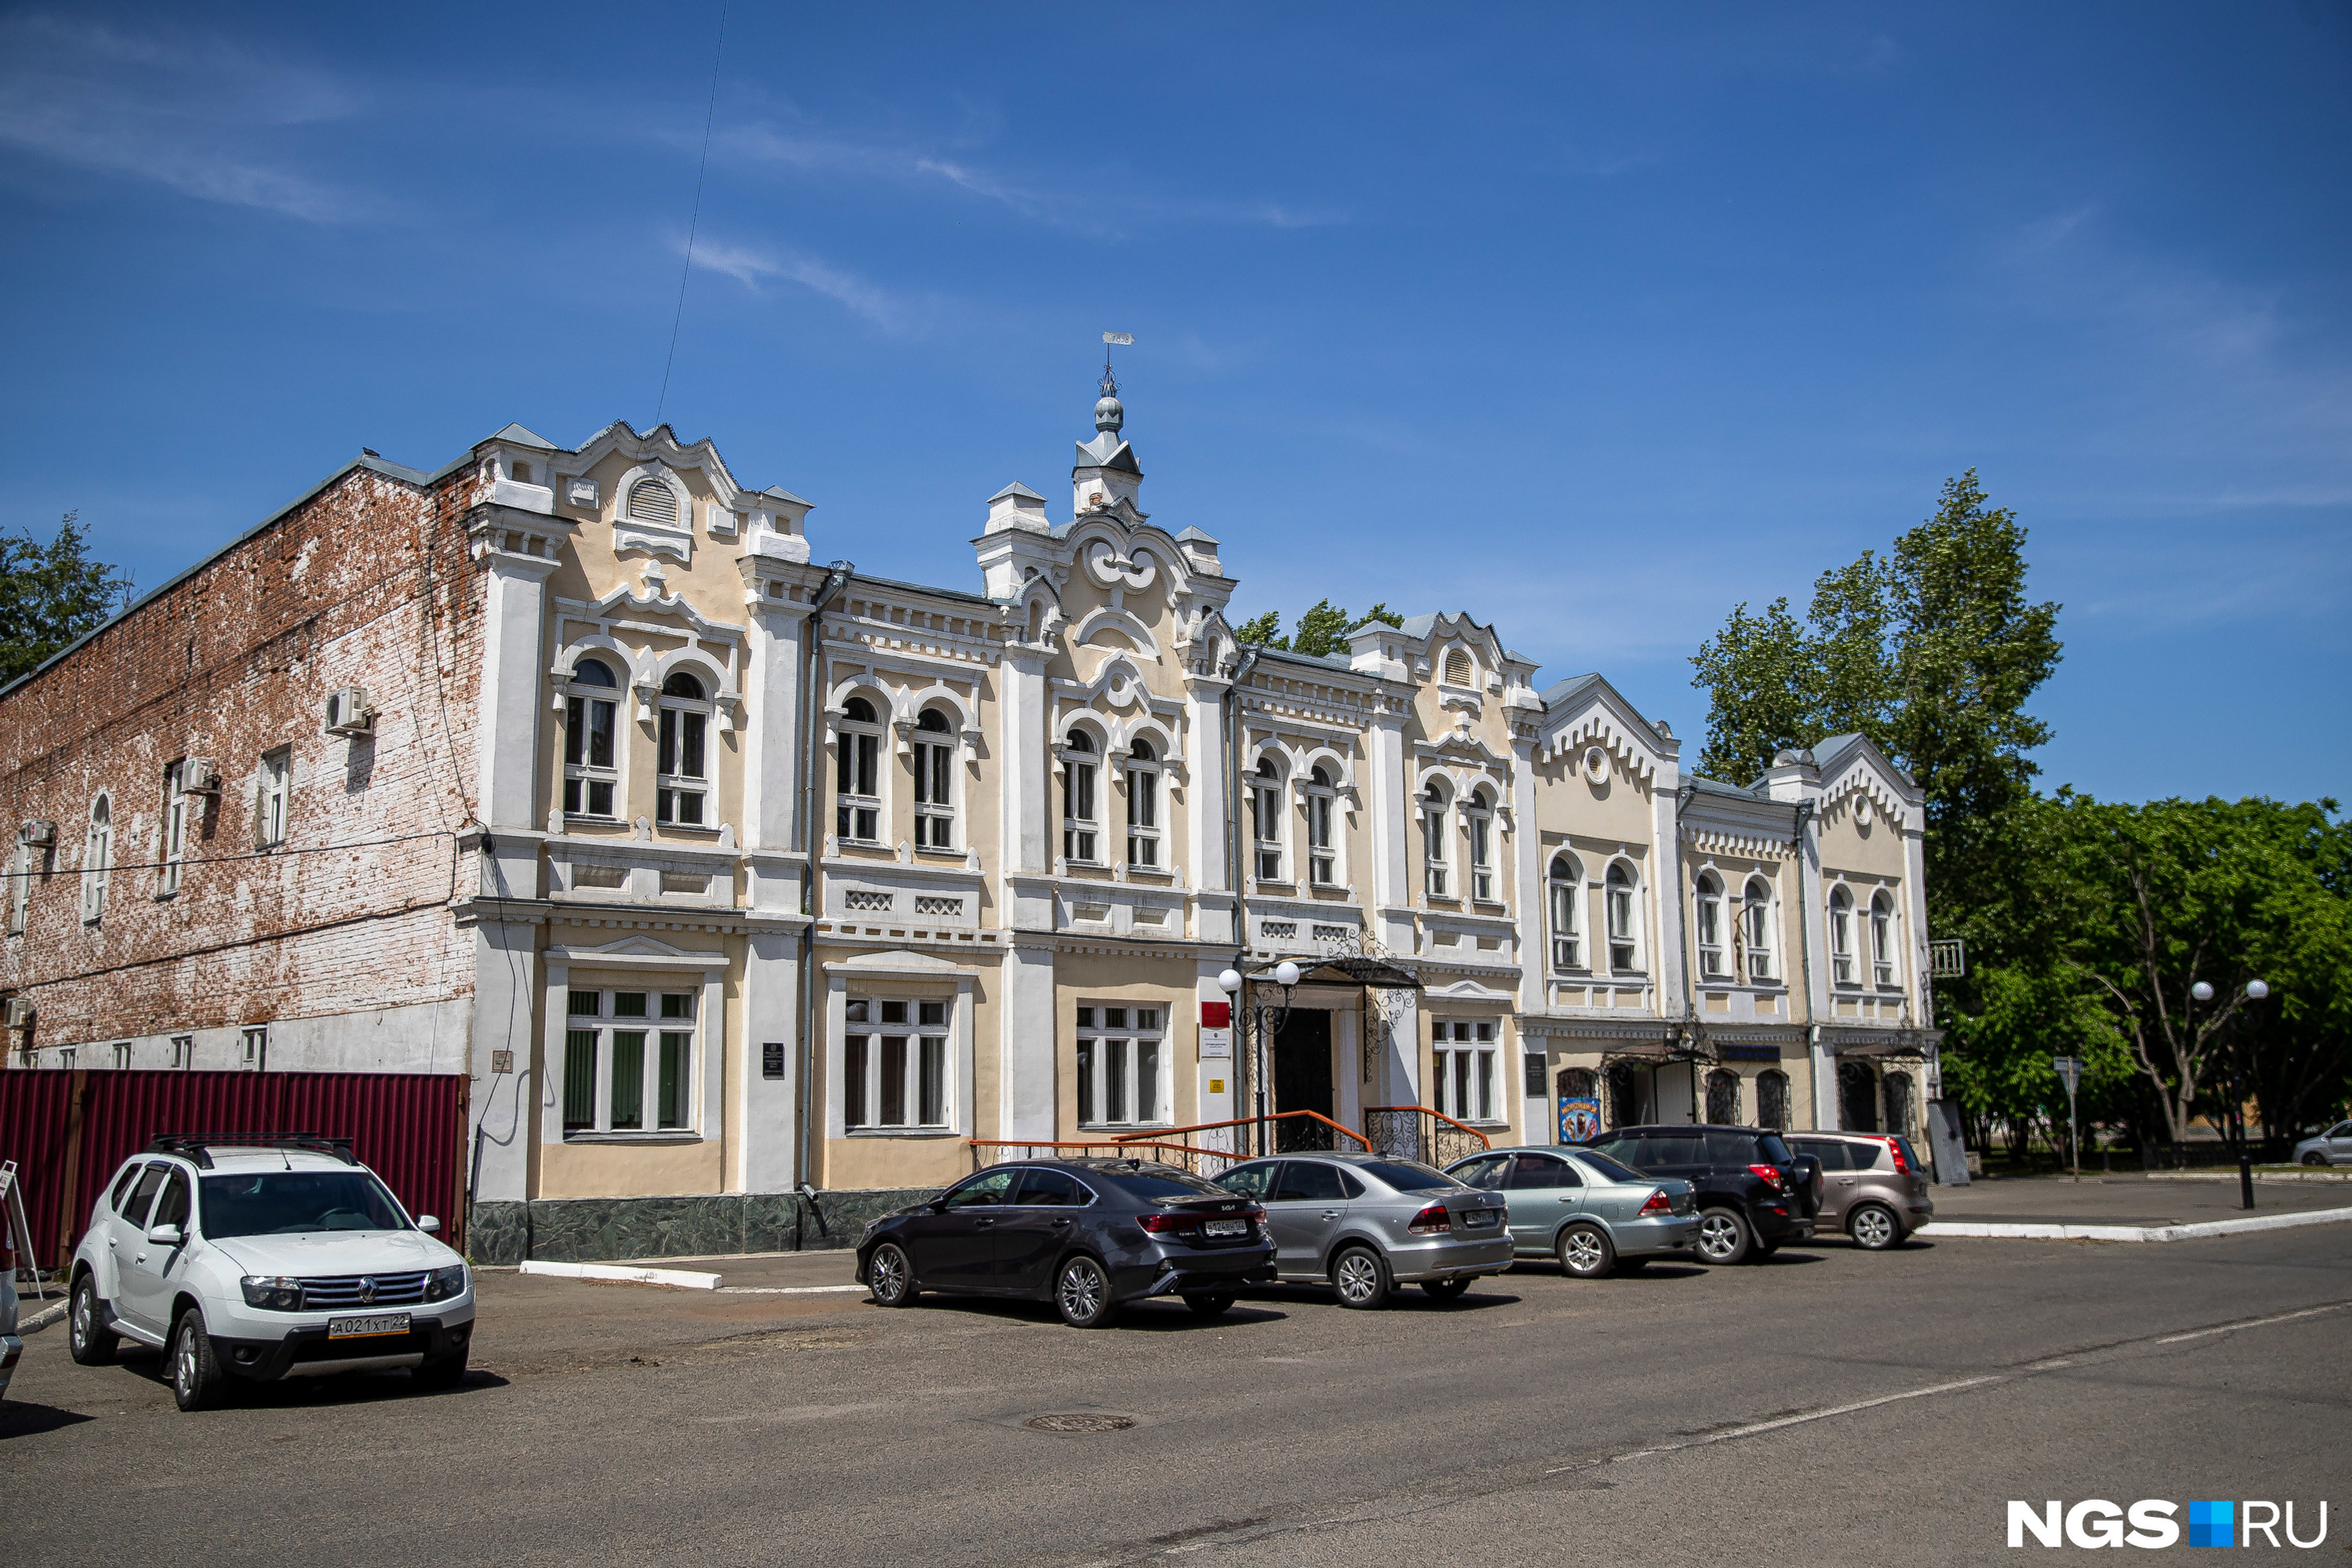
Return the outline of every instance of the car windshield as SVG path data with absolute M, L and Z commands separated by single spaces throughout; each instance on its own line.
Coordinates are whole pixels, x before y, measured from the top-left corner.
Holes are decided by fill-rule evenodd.
M 338 1231 L 408 1230 L 409 1226 L 398 1205 L 373 1175 L 362 1171 L 271 1171 L 204 1176 L 201 1180 L 203 1231 L 211 1238 Z
M 1590 1168 L 1615 1181 L 1627 1182 L 1641 1182 L 1648 1179 L 1640 1173 L 1611 1156 L 1588 1148 L 1580 1148 L 1576 1151 L 1576 1157 Z
M 1384 1183 L 1396 1191 L 1407 1193 L 1461 1186 L 1465 1184 L 1455 1178 L 1418 1162 L 1396 1161 L 1380 1161 L 1367 1163 L 1356 1168 Z

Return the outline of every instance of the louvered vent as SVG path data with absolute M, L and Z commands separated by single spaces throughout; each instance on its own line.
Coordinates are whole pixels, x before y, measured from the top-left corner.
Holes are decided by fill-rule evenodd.
M 646 479 L 632 486 L 629 501 L 629 515 L 635 520 L 674 527 L 678 524 L 678 504 L 674 492 L 659 479 Z

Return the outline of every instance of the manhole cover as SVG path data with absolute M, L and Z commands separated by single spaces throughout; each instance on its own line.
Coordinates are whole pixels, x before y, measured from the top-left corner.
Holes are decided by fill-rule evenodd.
M 1036 1416 L 1024 1423 L 1027 1427 L 1042 1431 L 1073 1433 L 1092 1433 L 1121 1430 L 1133 1427 L 1136 1424 L 1132 1418 L 1116 1415 L 1083 1414 L 1054 1414 Z

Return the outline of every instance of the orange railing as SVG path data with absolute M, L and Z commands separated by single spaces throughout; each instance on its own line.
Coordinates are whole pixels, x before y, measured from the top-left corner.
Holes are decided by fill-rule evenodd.
M 1367 1108 L 1363 1112 L 1365 1127 L 1381 1152 L 1440 1166 L 1492 1147 L 1486 1133 L 1425 1106 L 1410 1105 Z
M 1185 1127 L 1143 1131 L 1129 1135 L 1121 1142 L 1181 1140 L 1186 1146 L 1214 1150 L 1223 1144 L 1232 1146 L 1231 1159 L 1245 1158 L 1254 1148 L 1267 1152 L 1339 1152 L 1349 1148 L 1370 1153 L 1373 1146 L 1363 1135 L 1318 1112 L 1301 1110 L 1274 1113 L 1263 1119 L 1265 1124 L 1254 1138 L 1246 1130 L 1258 1129 L 1261 1119 L 1251 1117 Z M 1227 1135 L 1221 1140 L 1211 1135 L 1221 1133 Z
M 1146 1133 L 1139 1138 L 1111 1142 L 1097 1141 L 1028 1142 L 1013 1140 L 971 1140 L 975 1169 L 1014 1161 L 1097 1156 L 1115 1158 L 1147 1158 L 1204 1176 L 1213 1176 L 1253 1156 L 1246 1152 L 1152 1141 L 1154 1134 Z

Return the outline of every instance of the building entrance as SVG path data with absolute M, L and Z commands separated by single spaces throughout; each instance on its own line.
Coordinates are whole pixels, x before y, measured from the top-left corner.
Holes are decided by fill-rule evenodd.
M 1331 1014 L 1326 1010 L 1293 1008 L 1270 1043 L 1273 1060 L 1271 1067 L 1275 1112 L 1309 1110 L 1337 1121 L 1332 1052 Z M 1277 1123 L 1278 1148 L 1286 1149 L 1327 1148 L 1331 1135 L 1328 1129 L 1311 1121 Z

